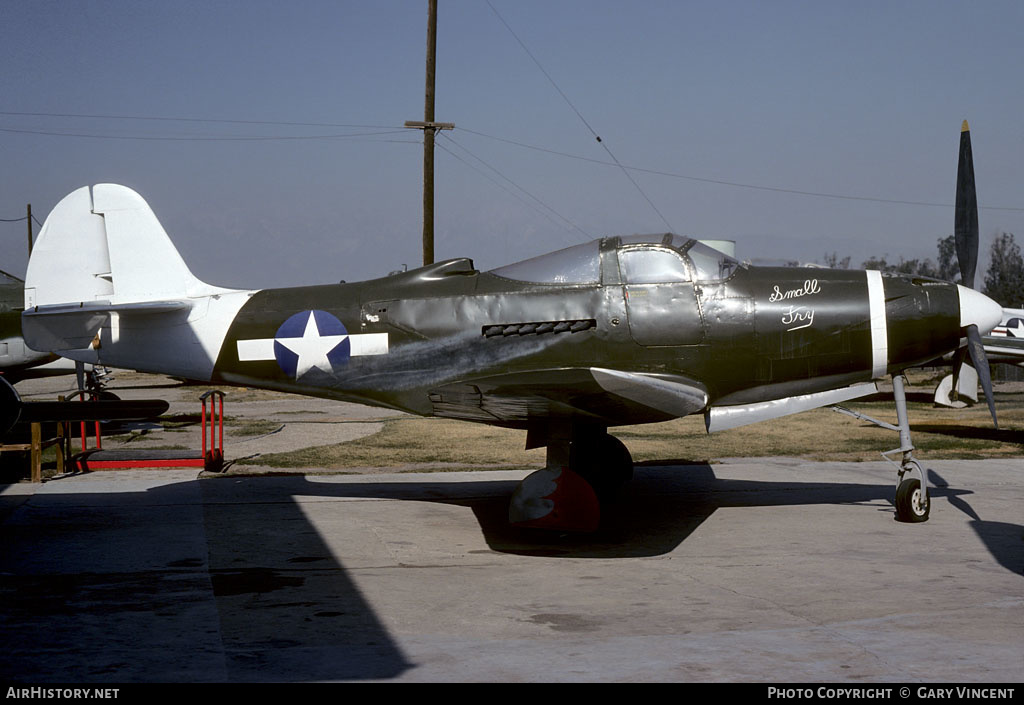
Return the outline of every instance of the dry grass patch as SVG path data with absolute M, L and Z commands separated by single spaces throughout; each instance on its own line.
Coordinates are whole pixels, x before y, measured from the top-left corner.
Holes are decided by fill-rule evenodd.
M 663 423 L 614 428 L 611 432 L 628 446 L 636 461 L 676 460 L 707 462 L 728 457 L 790 456 L 822 461 L 878 461 L 880 452 L 899 446 L 897 434 L 825 408 L 709 435 L 705 433 L 703 417 L 690 417 Z M 352 441 L 244 460 L 239 463 L 298 468 L 307 467 L 334 470 L 358 467 L 390 467 L 428 463 L 491 468 L 536 468 L 544 464 L 545 449 L 524 450 L 525 432 L 445 419 L 408 417 L 387 420 L 381 432 Z M 985 404 L 962 410 L 933 408 L 918 390 L 909 406 L 913 438 L 921 459 L 1007 457 L 1024 457 L 1024 392 L 996 394 L 1001 429 L 994 430 Z M 890 399 L 848 404 L 851 409 L 895 424 L 895 407 Z
M 375 434 L 344 443 L 313 447 L 288 453 L 268 454 L 241 461 L 240 464 L 256 464 L 277 467 L 315 467 L 329 469 L 360 467 L 391 467 L 419 463 L 438 463 L 456 466 L 475 465 L 497 468 L 526 468 L 544 465 L 545 448 L 524 451 L 525 432 L 446 419 L 432 418 L 402 417 L 385 420 L 383 429 Z

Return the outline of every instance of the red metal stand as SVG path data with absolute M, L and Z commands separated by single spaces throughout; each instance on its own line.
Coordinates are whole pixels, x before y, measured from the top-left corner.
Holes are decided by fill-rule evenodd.
M 223 409 L 224 393 L 219 390 L 211 390 L 201 395 L 202 411 L 202 452 L 182 450 L 130 449 L 102 450 L 100 422 L 95 422 L 96 448 L 87 448 L 85 421 L 81 423 L 82 452 L 75 455 L 73 462 L 82 470 L 103 469 L 189 467 L 201 467 L 208 471 L 219 472 L 224 468 L 223 437 Z M 210 412 L 207 416 L 207 398 L 211 398 Z M 83 399 L 88 392 L 78 392 Z
M 224 393 L 219 390 L 209 390 L 200 397 L 202 404 L 202 455 L 204 462 L 204 469 L 213 472 L 218 472 L 222 470 L 224 461 L 223 448 L 223 413 Z M 207 424 L 207 398 L 211 398 L 209 424 Z M 208 426 L 210 439 L 208 447 L 207 443 L 207 430 Z M 216 435 L 215 437 L 214 418 L 216 413 Z

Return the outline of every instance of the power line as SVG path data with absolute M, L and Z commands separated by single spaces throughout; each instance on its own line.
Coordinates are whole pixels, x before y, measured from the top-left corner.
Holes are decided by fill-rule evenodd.
M 95 114 L 60 113 L 31 112 L 0 111 L 0 115 L 17 116 L 74 118 L 93 119 L 106 119 L 148 121 L 208 123 L 259 125 L 322 127 L 339 127 L 369 129 L 396 129 L 398 125 L 375 125 L 314 122 L 278 121 L 180 117 L 144 116 L 107 115 Z
M 463 145 L 456 141 L 450 135 L 444 135 L 445 139 L 451 142 L 458 147 L 520 191 L 562 220 L 567 225 L 581 233 L 588 238 L 593 236 L 568 218 L 564 216 L 539 198 L 513 181 L 496 168 L 472 152 Z
M 587 162 L 609 166 L 619 166 L 628 170 L 693 181 L 742 188 L 807 196 L 847 200 L 875 202 L 891 204 L 949 208 L 954 204 L 892 199 L 807 191 L 795 189 L 752 184 L 707 178 L 628 165 L 621 165 L 616 162 L 610 162 L 533 145 L 461 127 L 462 131 L 527 149 Z M 979 208 L 986 210 L 1015 211 L 1024 211 L 1023 207 L 979 206 Z
M 292 136 L 241 136 L 201 137 L 196 136 L 184 137 L 162 136 L 105 135 L 95 134 L 60 132 L 6 128 L 0 128 L 0 132 L 52 136 L 123 140 L 198 142 L 225 141 L 284 141 L 307 140 L 329 140 L 344 139 L 356 137 L 370 137 L 404 133 L 404 130 L 391 130 L 375 132 L 322 135 Z
M 28 216 L 21 216 L 23 217 L 12 219 L 0 219 L 0 222 L 5 222 L 9 223 L 18 222 L 22 222 L 26 220 Z M 32 214 L 32 220 L 38 225 L 42 228 L 42 223 L 38 220 L 34 214 Z
M 665 224 L 669 231 L 675 230 L 629 172 L 622 166 L 606 144 L 558 85 L 533 54 L 496 9 L 491 2 L 487 0 L 487 4 L 502 23 L 540 70 L 573 111 L 583 123 L 617 166 L 622 170 L 624 174 Z
M 560 227 L 564 227 L 564 225 L 555 220 L 549 215 L 524 199 L 513 191 L 499 182 L 489 175 L 440 143 L 435 145 L 444 152 L 461 163 L 474 171 L 513 197 L 521 203 L 534 210 L 554 224 Z
M 564 216 L 539 198 L 520 186 L 500 171 L 476 155 L 467 148 L 449 136 L 442 133 L 442 136 L 463 151 L 492 171 L 507 182 L 544 208 L 552 213 L 571 227 L 591 239 L 593 236 L 568 218 Z M 457 158 L 459 157 L 446 148 L 448 153 Z M 472 168 L 473 166 L 459 159 Z
M 0 111 L 0 115 L 17 116 L 145 121 L 310 127 L 337 127 L 387 130 L 373 133 L 348 133 L 341 135 L 239 137 L 174 137 L 83 134 L 0 128 L 1 132 L 102 139 L 165 141 L 192 141 L 322 139 L 344 139 L 361 136 L 381 136 L 400 132 L 392 125 L 373 125 L 317 122 L 253 120 L 180 117 L 115 115 L 10 111 Z M 828 193 L 731 181 L 651 169 L 578 155 L 535 145 L 466 128 L 460 127 L 461 131 L 526 149 L 586 162 L 608 166 L 614 166 L 630 171 L 718 185 L 812 197 L 903 205 L 949 208 L 952 204 Z M 1024 207 L 992 206 L 978 206 L 983 210 L 1024 212 Z M 597 139 L 600 139 L 583 117 L 553 81 L 551 82 Z M 410 140 L 367 140 L 378 142 L 420 144 Z M 19 222 L 22 218 L 12 220 L 0 219 L 0 222 Z M 533 58 L 526 46 L 516 37 L 525 51 Z M 535 60 L 541 70 L 551 80 L 546 71 Z

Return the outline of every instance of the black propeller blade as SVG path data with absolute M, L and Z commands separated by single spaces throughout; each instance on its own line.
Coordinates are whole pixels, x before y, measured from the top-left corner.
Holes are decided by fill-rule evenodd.
M 974 285 L 979 246 L 978 208 L 971 143 L 968 123 L 965 119 L 962 124 L 957 176 L 954 237 L 962 285 L 973 289 Z M 984 392 L 995 427 L 999 428 L 995 410 L 989 365 L 978 327 L 972 324 L 965 327 L 968 340 L 967 349 L 970 355 L 971 362 L 977 373 Z M 964 355 L 961 348 L 954 357 L 954 372 L 953 389 L 956 394 L 960 367 L 964 362 Z
M 998 429 L 998 424 L 994 402 L 989 366 L 978 327 L 972 324 L 966 327 L 968 339 L 968 348 L 973 366 L 978 373 L 979 380 L 982 386 L 993 421 L 995 428 Z
M 970 135 L 968 124 L 964 119 L 961 133 L 955 205 L 955 222 L 954 235 L 956 251 L 961 274 L 961 284 L 973 289 L 978 255 L 979 239 L 978 210 Z
M 969 350 L 965 346 L 957 349 L 954 355 L 952 367 L 953 371 L 953 378 L 950 397 L 954 400 L 959 400 L 959 379 L 962 366 L 965 362 Z

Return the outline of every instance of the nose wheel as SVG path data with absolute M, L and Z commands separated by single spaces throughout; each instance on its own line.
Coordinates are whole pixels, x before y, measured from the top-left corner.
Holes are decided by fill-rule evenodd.
M 910 523 L 918 523 L 926 521 L 929 517 L 930 501 L 926 490 L 922 491 L 921 481 L 916 478 L 908 478 L 900 481 L 897 489 L 895 498 L 896 518 L 900 521 Z
M 835 410 L 875 424 L 879 426 L 899 433 L 900 447 L 896 449 L 882 453 L 884 457 L 898 467 L 897 489 L 894 501 L 897 521 L 909 523 L 920 523 L 928 520 L 930 508 L 930 501 L 925 473 L 919 462 L 914 458 L 906 403 L 905 380 L 902 374 L 893 374 L 892 378 L 898 425 L 893 425 L 841 407 L 833 406 Z M 902 460 L 898 463 L 888 456 L 897 453 L 902 453 Z

